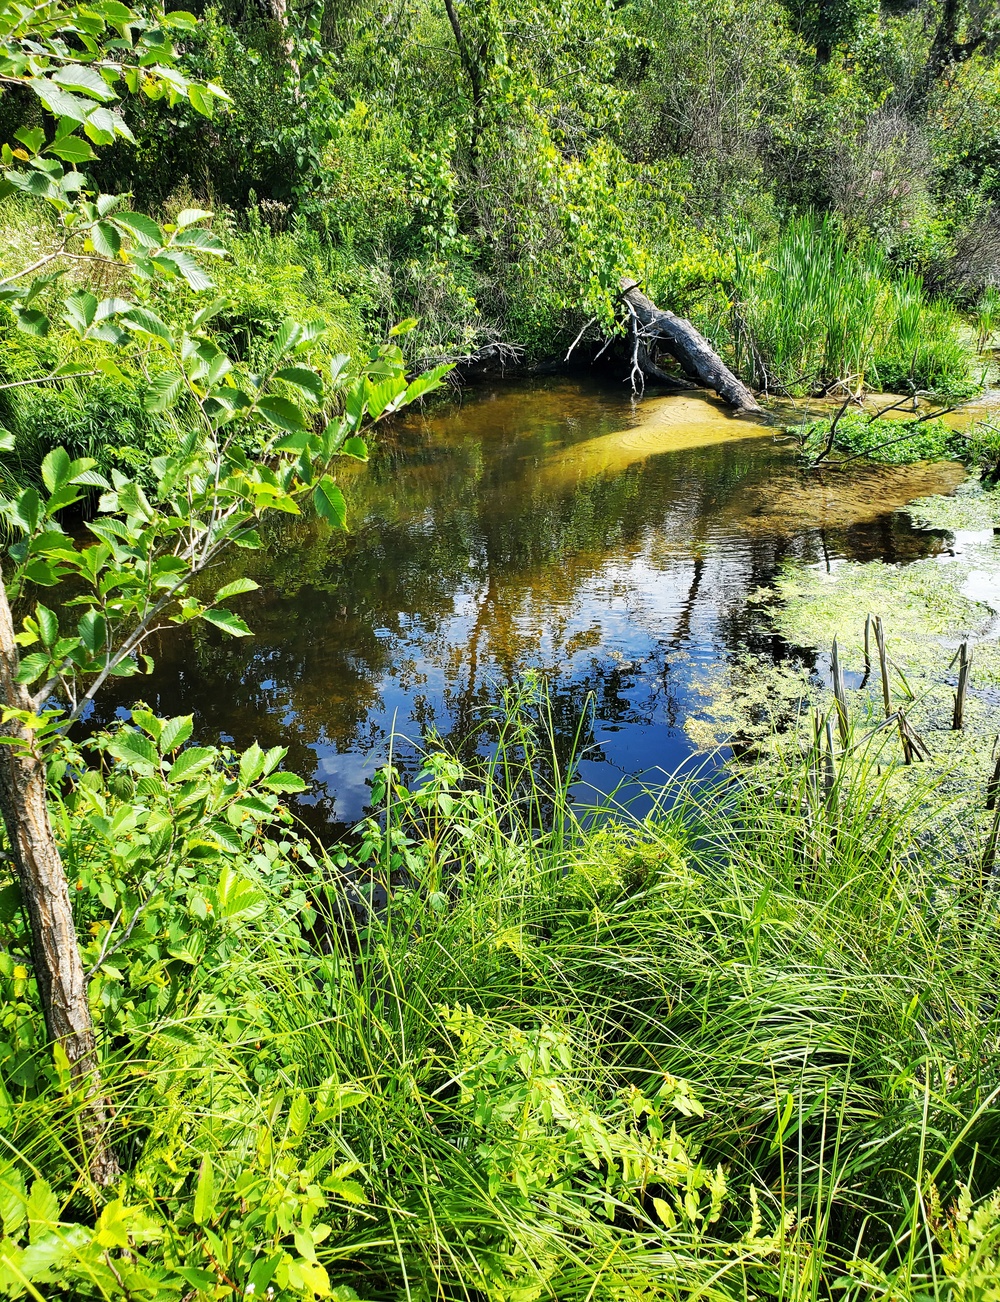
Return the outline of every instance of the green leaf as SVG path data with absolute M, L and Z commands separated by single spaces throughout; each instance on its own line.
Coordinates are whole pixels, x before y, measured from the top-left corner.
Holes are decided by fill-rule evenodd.
M 215 608 L 205 610 L 201 617 L 206 621 L 228 634 L 236 637 L 253 636 L 252 631 L 241 618 L 234 613 L 225 609 Z
M 163 726 L 159 739 L 160 750 L 164 753 L 169 753 L 185 743 L 192 736 L 193 726 L 193 715 L 186 716 L 176 716 L 167 721 Z
M 128 765 L 155 766 L 158 762 L 158 755 L 154 744 L 148 737 L 133 729 L 122 729 L 108 745 L 108 749 L 112 756 Z
M 276 377 L 294 386 L 318 403 L 322 402 L 324 393 L 322 380 L 317 373 L 305 367 L 292 366 L 283 368 L 277 372 Z
M 132 308 L 120 318 L 123 324 L 140 333 L 159 338 L 168 343 L 172 343 L 172 337 L 167 326 L 157 315 L 145 308 L 136 306 Z
M 72 93 L 59 87 L 50 80 L 43 78 L 31 78 L 27 83 L 49 111 L 58 118 L 63 118 L 78 123 L 83 123 L 93 110 L 92 100 Z
M 49 331 L 49 317 L 38 309 L 28 308 L 16 309 L 18 328 L 27 334 L 37 337 L 45 337 Z
M 30 1229 L 30 1238 L 33 1243 L 44 1234 L 54 1229 L 59 1220 L 60 1204 L 48 1183 L 42 1179 L 35 1179 L 32 1184 L 26 1208 Z
M 329 475 L 324 475 L 314 490 L 313 501 L 318 514 L 335 528 L 346 529 L 346 503 L 343 493 Z
M 260 589 L 259 585 L 247 576 L 233 581 L 225 585 L 216 592 L 213 601 L 217 602 L 224 601 L 232 597 Z
M 286 398 L 269 395 L 259 399 L 257 406 L 259 411 L 270 423 L 278 428 L 292 432 L 298 432 L 307 428 L 304 416 L 299 407 Z
M 32 533 L 37 526 L 41 512 L 41 505 L 39 495 L 35 489 L 29 487 L 22 492 L 17 499 L 12 511 L 13 520 L 22 526 L 26 532 Z
M 181 394 L 184 383 L 183 376 L 178 373 L 166 372 L 155 377 L 150 384 L 144 402 L 144 407 L 149 413 L 165 412 L 174 406 Z
M 65 304 L 65 319 L 81 335 L 85 334 L 94 321 L 98 306 L 98 300 L 94 295 L 84 290 L 78 290 L 68 297 Z
M 192 1212 L 193 1218 L 197 1224 L 204 1226 L 210 1224 L 214 1216 L 215 1206 L 215 1193 L 213 1167 L 207 1154 L 202 1160 L 195 1192 Z
M 309 784 L 296 774 L 284 771 L 273 773 L 260 784 L 267 790 L 282 793 L 300 793 L 309 790 Z
M 303 1092 L 299 1092 L 293 1100 L 289 1108 L 289 1129 L 293 1135 L 300 1136 L 304 1134 L 310 1122 L 312 1110 L 309 1100 Z
M 189 779 L 191 775 L 202 769 L 214 760 L 217 752 L 213 748 L 201 747 L 191 747 L 181 753 L 171 767 L 167 775 L 167 782 L 176 783 Z
M 112 220 L 118 225 L 125 228 L 141 246 L 152 249 L 157 249 L 162 247 L 164 243 L 163 233 L 158 225 L 150 218 L 142 214 L 131 212 L 114 213 Z
M 47 647 L 52 647 L 58 636 L 58 618 L 52 610 L 39 603 L 35 609 L 35 616 L 43 644 Z
M 209 231 L 202 228 L 195 228 L 178 232 L 171 243 L 171 248 L 195 249 L 200 252 L 216 256 L 227 256 L 227 251 L 220 239 Z
M 424 395 L 441 387 L 441 382 L 444 376 L 453 369 L 453 364 L 448 363 L 431 369 L 415 379 L 407 387 L 404 400 L 407 404 Z
M 45 152 L 54 154 L 61 159 L 75 165 L 81 163 L 95 160 L 98 157 L 87 141 L 75 136 L 68 136 L 53 142 Z
M 104 616 L 95 610 L 88 610 L 78 622 L 77 631 L 81 641 L 92 658 L 107 652 L 107 625 Z
M 419 323 L 418 319 L 410 317 L 401 321 L 389 331 L 390 337 L 401 336 L 410 333 L 416 328 Z
M 132 721 L 155 741 L 158 741 L 162 727 L 161 722 L 152 712 L 139 708 L 133 708 L 131 712 Z
M 22 127 L 14 132 L 15 139 L 24 144 L 30 153 L 39 153 L 45 141 L 45 131 L 41 128 L 32 128 Z
M 16 681 L 24 685 L 31 685 L 41 677 L 48 669 L 51 660 L 47 653 L 33 653 L 21 659 Z
M 352 436 L 346 439 L 340 450 L 341 454 L 363 462 L 367 462 L 369 458 L 368 447 L 364 440 L 356 436 Z
M 69 456 L 64 448 L 60 447 L 49 452 L 42 462 L 41 471 L 44 484 L 50 492 L 54 492 L 69 480 L 72 464 Z
M 118 257 L 121 249 L 121 235 L 110 222 L 103 221 L 95 224 L 90 233 L 90 238 L 96 252 L 106 257 L 114 259 Z
M 61 86 L 75 91 L 79 91 L 103 102 L 108 102 L 117 98 L 116 94 L 107 84 L 95 68 L 75 64 L 60 68 L 51 75 L 51 81 Z
M 182 277 L 196 293 L 213 288 L 215 283 L 193 256 L 180 250 L 171 249 L 157 253 L 152 262 L 159 270 Z
M 190 226 L 200 221 L 213 217 L 213 212 L 199 209 L 184 209 L 178 214 L 174 220 L 174 224 L 180 229 Z

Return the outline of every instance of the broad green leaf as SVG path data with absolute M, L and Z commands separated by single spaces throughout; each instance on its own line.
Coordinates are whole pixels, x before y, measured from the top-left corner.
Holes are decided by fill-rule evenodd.
M 260 589 L 259 585 L 247 576 L 233 581 L 225 585 L 216 592 L 213 601 L 217 602 L 224 601 L 232 597 Z
M 191 747 L 186 750 L 182 751 L 168 772 L 167 779 L 171 784 L 187 780 L 195 773 L 202 769 L 212 762 L 216 755 L 216 751 L 212 748 L 202 747 Z
M 410 317 L 401 321 L 389 331 L 390 337 L 402 336 L 408 334 L 414 330 L 419 323 L 418 319 Z
M 47 647 L 52 647 L 58 636 L 58 618 L 52 610 L 39 603 L 35 609 L 35 616 L 43 644 Z
M 264 753 L 256 742 L 241 755 L 239 770 L 241 784 L 248 787 L 263 774 L 265 765 Z
M 104 616 L 95 610 L 89 610 L 81 618 L 78 623 L 77 630 L 82 643 L 92 657 L 107 653 L 107 625 Z
M 200 252 L 216 256 L 227 256 L 227 251 L 224 244 L 211 232 L 202 228 L 194 228 L 178 232 L 172 241 L 171 248 L 194 249 Z
M 193 715 L 173 717 L 163 725 L 159 739 L 159 745 L 162 753 L 169 753 L 185 743 L 191 736 L 193 729 Z
M 30 1228 L 30 1238 L 33 1243 L 44 1234 L 53 1230 L 58 1223 L 60 1212 L 60 1204 L 48 1183 L 43 1179 L 35 1179 L 32 1184 L 26 1207 L 27 1216 Z
M 453 364 L 448 363 L 431 369 L 415 379 L 407 386 L 404 402 L 409 403 L 420 397 L 441 387 L 442 378 L 453 369 Z
M 72 463 L 68 454 L 64 448 L 60 447 L 49 452 L 42 462 L 41 471 L 43 482 L 49 491 L 53 492 L 67 482 L 70 477 Z
M 150 218 L 142 214 L 131 212 L 121 212 L 113 215 L 113 221 L 118 225 L 125 228 L 136 240 L 141 246 L 152 249 L 157 249 L 163 246 L 164 242 L 163 233 L 158 225 Z
M 58 118 L 65 118 L 77 123 L 84 123 L 93 110 L 93 100 L 66 91 L 47 78 L 32 78 L 27 83 L 49 111 Z
M 162 727 L 161 721 L 150 711 L 134 707 L 131 712 L 132 721 L 155 741 L 159 740 Z
M 297 775 L 286 771 L 273 773 L 260 784 L 267 790 L 283 793 L 300 793 L 309 790 L 309 784 Z
M 183 278 L 195 292 L 199 292 L 213 288 L 215 283 L 191 254 L 175 249 L 170 249 L 158 253 L 153 259 L 153 265 L 170 275 L 177 275 Z
M 76 290 L 66 301 L 65 306 L 66 310 L 65 319 L 80 335 L 84 335 L 94 321 L 98 305 L 98 300 L 94 295 L 84 290 Z
M 276 373 L 276 377 L 294 386 L 318 403 L 323 401 L 323 384 L 319 374 L 305 367 L 293 366 L 283 368 Z
M 42 338 L 49 333 L 49 317 L 38 309 L 30 308 L 15 309 L 18 328 L 27 334 Z
M 155 377 L 150 384 L 144 402 L 145 409 L 152 413 L 167 411 L 174 406 L 183 391 L 184 383 L 183 376 L 178 373 L 166 372 Z
M 148 737 L 133 729 L 124 729 L 118 733 L 108 745 L 108 749 L 112 756 L 129 765 L 154 766 L 158 763 L 158 755 L 154 744 Z
M 270 423 L 278 428 L 292 432 L 297 432 L 306 428 L 305 418 L 300 408 L 289 400 L 280 396 L 268 395 L 258 400 L 257 407 L 260 412 Z
M 159 338 L 168 343 L 172 343 L 172 336 L 167 326 L 157 315 L 145 308 L 136 306 L 132 308 L 120 318 L 123 324 L 136 331 L 147 335 Z
M 308 1127 L 312 1114 L 312 1109 L 306 1094 L 300 1091 L 293 1100 L 289 1108 L 289 1130 L 297 1137 L 303 1135 Z
M 53 142 L 48 146 L 47 152 L 55 155 L 65 161 L 75 164 L 96 160 L 97 156 L 88 142 L 76 136 L 68 136 Z
M 180 229 L 190 226 L 202 220 L 211 218 L 214 214 L 210 211 L 198 209 L 184 209 L 178 214 L 174 220 L 174 224 Z
M 324 475 L 314 490 L 313 501 L 318 514 L 331 525 L 339 529 L 346 529 L 346 503 L 343 493 L 329 475 Z
M 121 235 L 110 222 L 103 221 L 95 224 L 90 233 L 90 238 L 96 252 L 106 257 L 114 259 L 118 257 L 121 249 Z
M 204 611 L 201 617 L 207 622 L 217 627 L 228 634 L 235 637 L 252 636 L 252 631 L 241 618 L 232 612 L 225 609 L 213 608 Z
M 116 99 L 117 95 L 107 84 L 96 69 L 78 64 L 73 64 L 61 68 L 51 74 L 51 81 L 70 90 L 79 91 L 103 102 Z
M 21 659 L 16 681 L 24 685 L 30 685 L 37 681 L 49 668 L 50 658 L 47 653 L 33 653 Z
M 356 436 L 352 436 L 346 439 L 340 450 L 341 454 L 363 462 L 367 462 L 369 458 L 368 447 L 364 440 Z

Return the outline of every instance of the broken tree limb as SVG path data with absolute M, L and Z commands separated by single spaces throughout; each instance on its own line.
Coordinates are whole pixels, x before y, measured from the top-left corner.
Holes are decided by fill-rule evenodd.
M 688 321 L 658 307 L 642 293 L 637 282 L 624 277 L 620 284 L 621 294 L 645 345 L 655 340 L 674 357 L 688 377 L 702 386 L 715 390 L 723 400 L 741 412 L 759 412 L 761 408 L 750 390 L 727 367 L 706 341 Z

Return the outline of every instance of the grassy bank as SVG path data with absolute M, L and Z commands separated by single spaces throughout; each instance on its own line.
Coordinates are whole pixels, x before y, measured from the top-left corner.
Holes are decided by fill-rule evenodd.
M 842 773 L 835 801 L 819 799 L 806 765 L 725 781 L 713 791 L 673 790 L 670 813 L 635 826 L 626 816 L 586 829 L 549 764 L 545 702 L 528 690 L 501 725 L 495 760 L 477 776 L 433 752 L 416 790 L 383 785 L 381 819 L 368 823 L 356 848 L 321 859 L 285 823 L 276 799 L 235 789 L 254 780 L 258 760 L 212 758 L 212 822 L 191 827 L 201 852 L 183 844 L 123 948 L 115 910 L 150 891 L 151 859 L 123 848 L 115 823 L 138 747 L 124 730 L 65 817 L 67 851 L 99 975 L 93 987 L 126 1179 L 103 1208 L 75 1157 L 65 1078 L 39 1036 L 16 908 L 3 913 L 4 1049 L 1 1291 L 11 1297 L 138 1298 L 259 1296 L 365 1298 L 988 1298 L 1000 1240 L 995 973 L 999 957 L 994 898 L 962 858 L 944 859 L 924 841 L 926 790 L 900 803 L 873 768 Z

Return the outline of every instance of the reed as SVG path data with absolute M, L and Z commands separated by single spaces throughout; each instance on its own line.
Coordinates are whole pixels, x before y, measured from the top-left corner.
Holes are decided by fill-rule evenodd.
M 929 301 L 918 275 L 896 276 L 882 251 L 872 244 L 851 245 L 836 218 L 806 216 L 793 219 L 769 248 L 747 235 L 739 244 L 735 258 L 733 343 L 738 370 L 763 390 L 781 393 L 827 391 L 839 384 L 854 392 L 879 387 L 941 391 L 970 383 L 970 358 L 960 335 L 960 320 L 949 305 Z

